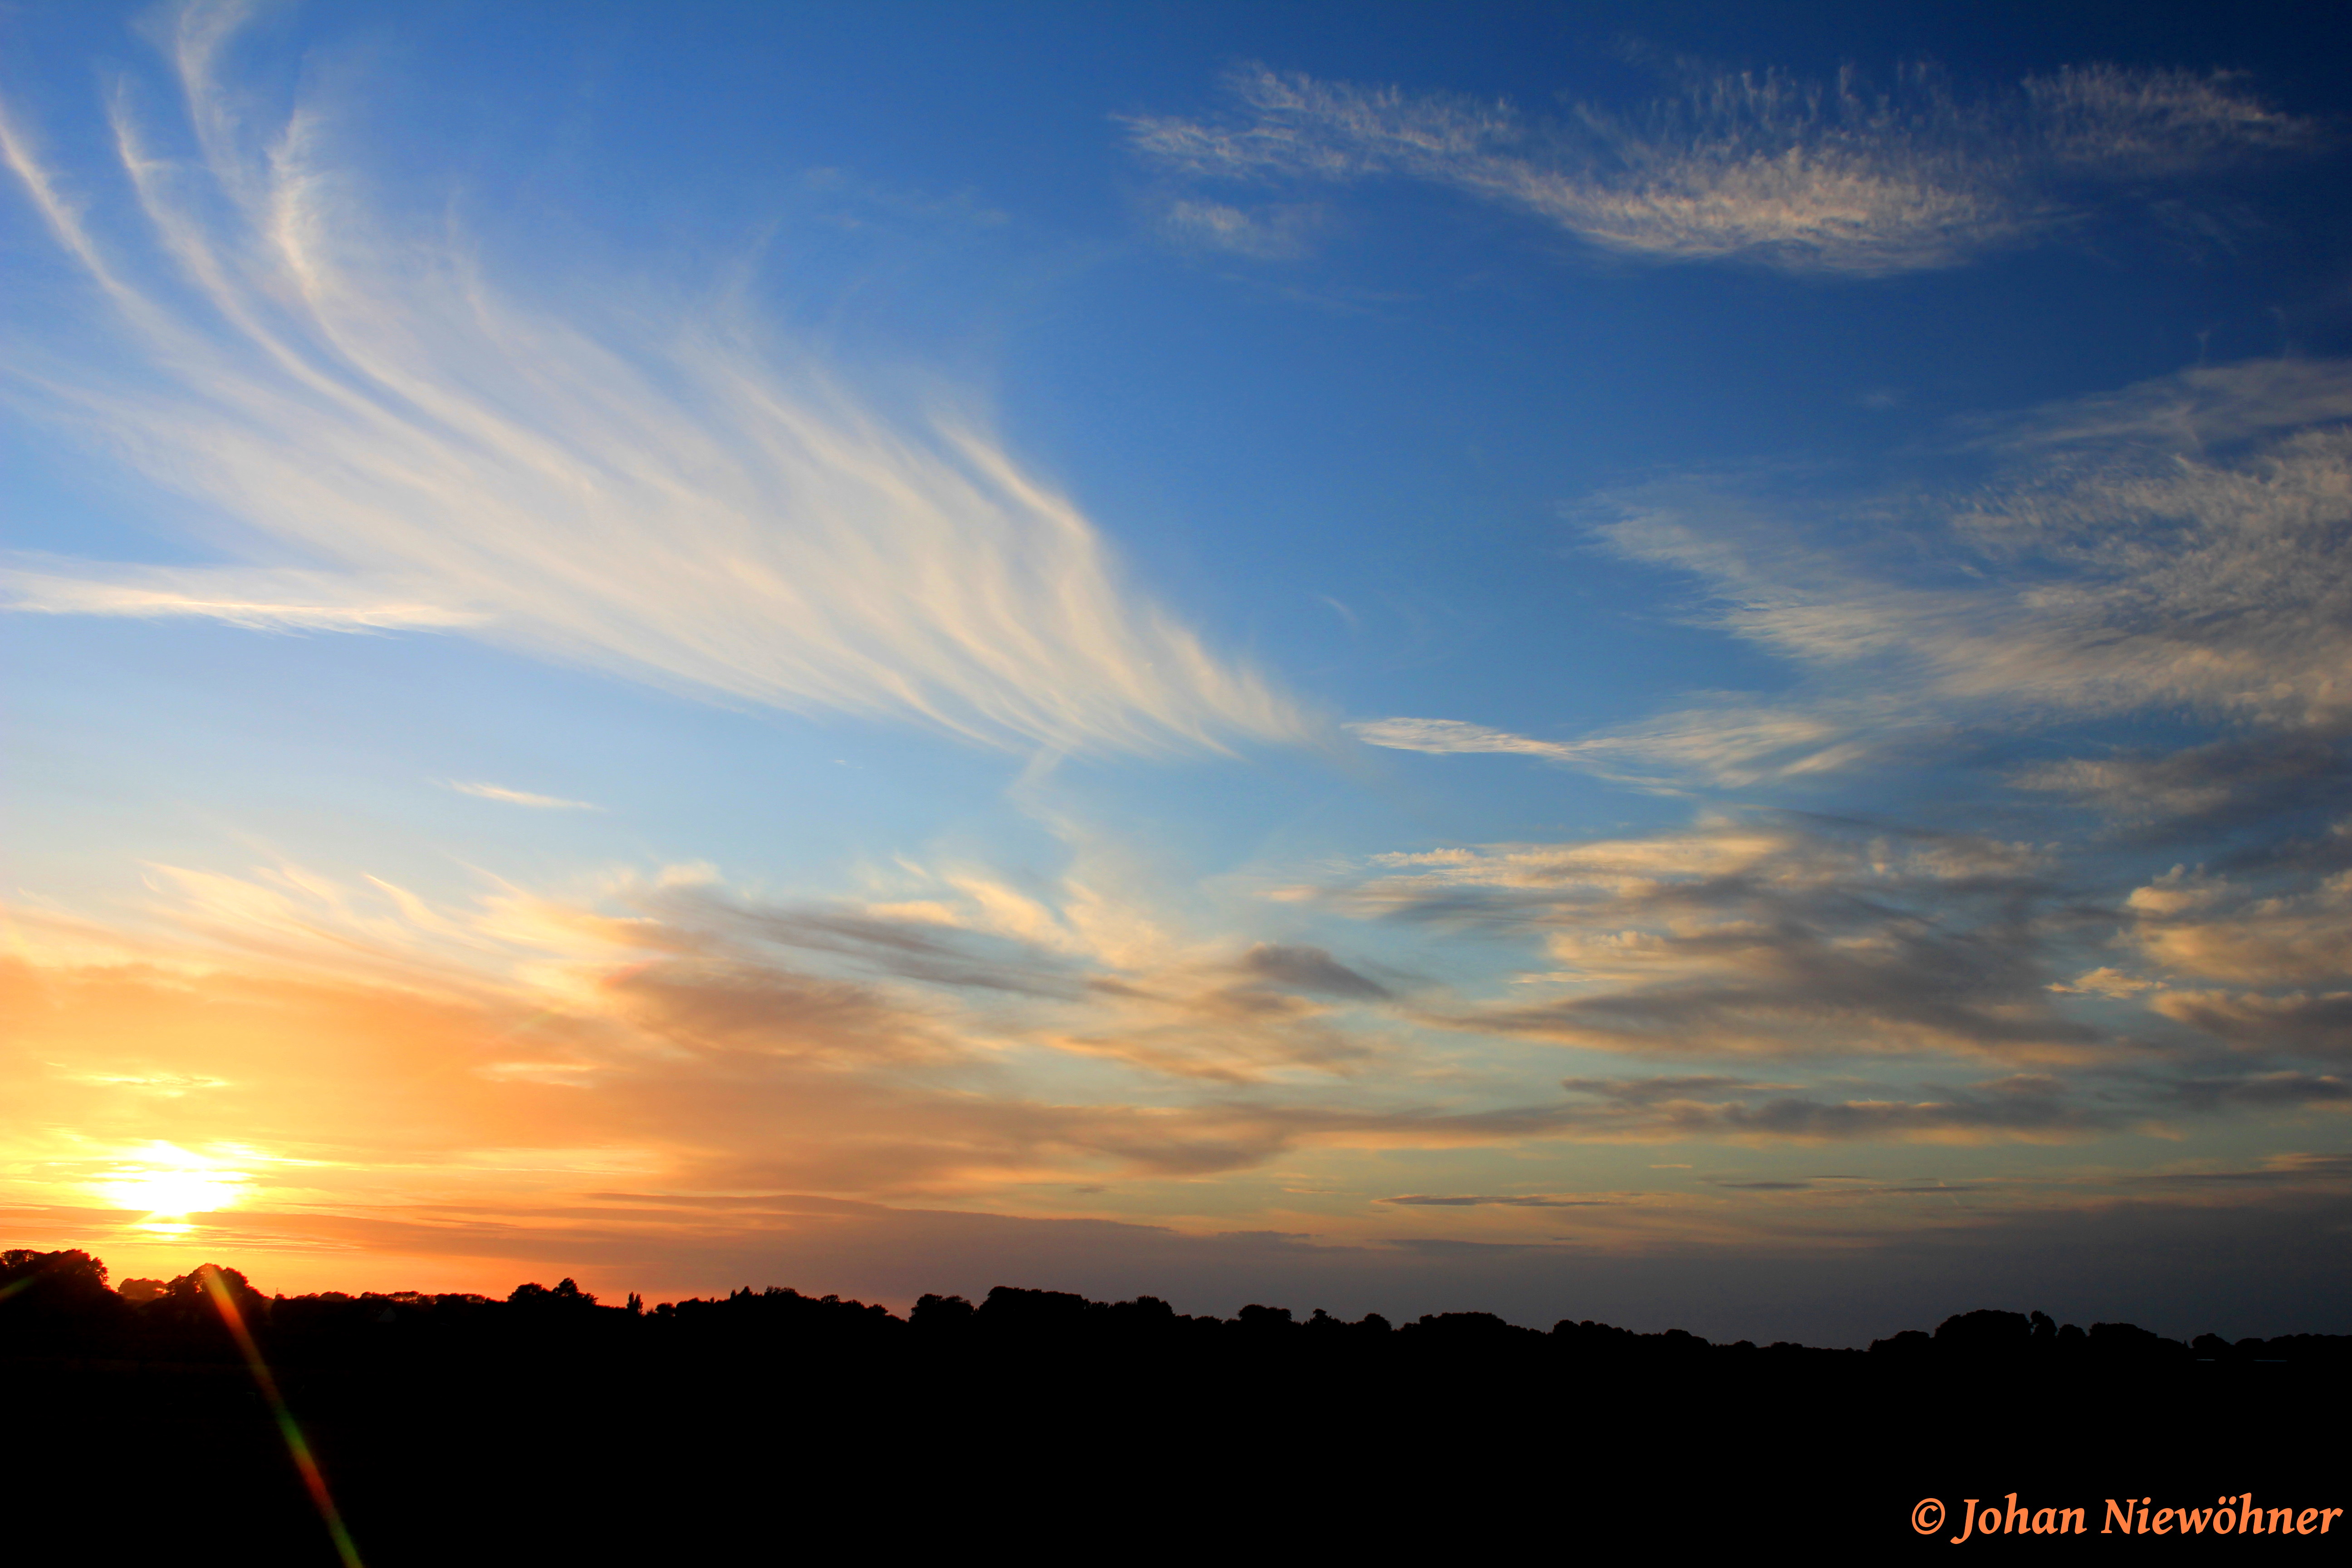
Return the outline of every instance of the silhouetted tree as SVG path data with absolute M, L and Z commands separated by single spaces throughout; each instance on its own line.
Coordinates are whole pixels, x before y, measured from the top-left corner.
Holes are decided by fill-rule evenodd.
M 2188 1346 L 2128 1323 L 2057 1324 L 2047 1313 L 1980 1309 L 1872 1342 L 1868 1356 L 1787 1343 L 1716 1345 L 1679 1329 L 1647 1334 L 1591 1321 L 1561 1320 L 1545 1335 L 1480 1310 L 1426 1314 L 1399 1331 L 1376 1312 L 1351 1325 L 1318 1307 L 1303 1324 L 1286 1308 L 1251 1302 L 1231 1320 L 1181 1314 L 1159 1297 L 1098 1302 L 1072 1292 L 995 1286 L 978 1306 L 960 1295 L 923 1294 L 903 1320 L 880 1305 L 772 1287 L 646 1307 L 634 1292 L 626 1308 L 604 1308 L 573 1279 L 518 1285 L 502 1303 L 478 1296 L 326 1292 L 268 1300 L 235 1268 L 217 1277 L 255 1335 L 298 1363 L 478 1357 L 478 1364 L 522 1365 L 541 1345 L 551 1366 L 588 1352 L 613 1367 L 637 1354 L 863 1376 L 891 1364 L 894 1344 L 922 1342 L 929 1372 L 963 1366 L 1018 1376 L 1124 1357 L 1154 1371 L 1253 1365 L 1262 1373 L 1294 1359 L 1302 1369 L 1389 1365 L 1423 1373 L 1450 1364 L 1615 1376 L 1677 1375 L 1682 1369 L 1805 1368 L 1807 1376 L 1896 1363 L 2030 1363 L 2039 1375 L 2139 1373 L 2168 1365 L 2286 1362 L 2322 1367 L 2352 1359 L 2352 1339 L 2305 1334 L 2232 1342 L 2208 1332 Z M 108 1289 L 106 1267 L 86 1251 L 0 1251 L 0 1347 L 42 1353 L 110 1346 L 109 1353 L 219 1360 L 231 1349 L 201 1269 L 168 1281 L 126 1281 L 121 1294 Z
M 508 1299 L 509 1304 L 535 1309 L 571 1309 L 592 1308 L 597 1305 L 597 1297 L 581 1290 L 573 1279 L 567 1277 L 551 1289 L 536 1283 L 527 1283 L 517 1286 Z
M 992 1288 L 975 1312 L 975 1325 L 993 1332 L 1030 1336 L 1077 1330 L 1085 1320 L 1089 1304 L 1085 1298 L 1073 1293 L 999 1286 Z
M 1991 1310 L 1979 1310 L 1949 1317 L 1936 1329 L 1934 1337 L 1939 1351 L 1981 1355 L 2010 1355 L 2023 1350 L 2031 1339 L 2032 1329 L 2029 1318 L 2019 1313 Z
M 914 1328 L 926 1333 L 951 1332 L 967 1329 L 971 1325 L 975 1310 L 973 1304 L 961 1295 L 946 1296 L 925 1294 L 919 1299 L 909 1315 L 909 1322 Z
M 24 1248 L 0 1252 L 0 1300 L 21 1300 L 28 1306 L 38 1303 L 64 1308 L 90 1307 L 107 1294 L 107 1266 L 83 1250 L 40 1252 Z
M 1438 1343 L 1461 1347 L 1490 1347 L 1535 1337 L 1537 1331 L 1511 1324 L 1492 1313 L 1471 1311 L 1424 1315 L 1402 1331 L 1412 1337 L 1418 1346 Z
M 1868 1348 L 1870 1354 L 1895 1360 L 1914 1360 L 1933 1355 L 1936 1342 L 1928 1333 L 1916 1330 L 1906 1330 L 1885 1339 L 1873 1341 Z
M 130 1306 L 106 1287 L 107 1270 L 103 1263 L 79 1249 L 50 1252 L 14 1249 L 0 1253 L 0 1342 L 46 1351 L 90 1350 L 123 1331 Z
M 2133 1324 L 2094 1322 L 2088 1333 L 2088 1349 L 2094 1355 L 2107 1361 L 2140 1362 L 2188 1357 L 2188 1347 Z

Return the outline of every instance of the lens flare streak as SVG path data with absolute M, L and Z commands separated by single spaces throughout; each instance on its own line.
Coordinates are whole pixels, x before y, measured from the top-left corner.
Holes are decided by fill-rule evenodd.
M 334 1543 L 341 1563 L 347 1568 L 363 1568 L 356 1546 L 331 1497 L 326 1479 L 259 1350 L 225 1278 L 215 1265 L 204 1265 L 199 1271 L 199 1280 L 238 1347 L 277 1424 L 300 1477 Z

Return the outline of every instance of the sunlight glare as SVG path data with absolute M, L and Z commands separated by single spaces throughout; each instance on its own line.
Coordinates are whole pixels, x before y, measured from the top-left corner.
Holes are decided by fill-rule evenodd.
M 194 1165 L 162 1167 L 150 1165 L 127 1167 L 110 1178 L 93 1184 L 95 1191 L 119 1207 L 144 1211 L 151 1221 L 184 1218 L 192 1214 L 215 1212 L 233 1207 L 242 1195 L 241 1184 L 249 1178 L 243 1173 Z

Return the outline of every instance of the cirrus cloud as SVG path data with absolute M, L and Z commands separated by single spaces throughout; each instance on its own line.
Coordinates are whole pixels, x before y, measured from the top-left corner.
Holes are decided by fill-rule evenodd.
M 162 31 L 184 113 L 175 130 L 140 111 L 127 84 L 110 105 L 119 186 L 103 200 L 70 191 L 19 122 L 0 112 L 0 155 L 112 319 L 56 324 L 22 318 L 10 380 L 16 401 L 194 502 L 249 565 L 206 574 L 97 566 L 16 583 L 16 606 L 55 612 L 199 616 L 264 627 L 455 627 L 536 654 L 725 700 L 913 721 L 992 745 L 1146 753 L 1308 736 L 1315 727 L 1291 700 L 1124 583 L 1107 540 L 1071 501 L 1020 466 L 971 414 L 945 406 L 898 414 L 730 309 L 687 320 L 628 291 L 558 311 L 495 285 L 467 248 L 440 233 L 401 232 L 372 210 L 323 102 L 306 100 L 277 128 L 258 124 L 229 65 L 248 6 L 196 3 L 164 15 Z M 97 334 L 124 350 L 113 372 L 92 369 Z M 275 573 L 276 590 L 254 590 L 241 573 Z
M 1884 89 L 1850 69 L 1831 81 L 1684 67 L 1681 91 L 1628 117 L 1580 102 L 1556 122 L 1531 119 L 1507 102 L 1371 88 L 1248 66 L 1227 78 L 1234 110 L 1215 120 L 1140 115 L 1126 121 L 1135 148 L 1144 158 L 1179 175 L 1233 182 L 1342 182 L 1385 176 L 1419 180 L 1537 216 L 1607 252 L 1654 262 L 1742 260 L 1794 271 L 1864 276 L 1950 267 L 2051 232 L 2077 218 L 2108 190 L 2224 170 L 2251 154 L 2300 146 L 2315 139 L 2312 124 L 2265 106 L 2231 76 L 2091 67 L 2027 79 L 2010 91 L 1965 98 L 1925 68 L 1906 68 Z M 1248 214 L 1221 205 L 1234 232 L 1247 232 Z

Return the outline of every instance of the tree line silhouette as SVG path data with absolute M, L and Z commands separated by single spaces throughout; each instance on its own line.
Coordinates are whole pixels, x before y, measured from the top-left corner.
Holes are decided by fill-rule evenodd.
M 2306 1333 L 2231 1342 L 2209 1332 L 2184 1343 L 2128 1323 L 2059 1324 L 2043 1313 L 1979 1310 L 1949 1316 L 1932 1331 L 1904 1330 L 1859 1352 L 1778 1342 L 1717 1343 L 1677 1328 L 1647 1334 L 1587 1320 L 1561 1320 L 1545 1333 L 1475 1310 L 1430 1314 L 1396 1325 L 1377 1312 L 1349 1322 L 1318 1309 L 1301 1321 L 1288 1309 L 1252 1303 L 1232 1319 L 1179 1313 L 1156 1296 L 1106 1303 L 1069 1292 L 997 1286 L 977 1305 L 959 1295 L 924 1294 L 903 1319 L 882 1306 L 774 1287 L 646 1306 L 636 1294 L 610 1306 L 567 1278 L 552 1287 L 524 1282 L 506 1297 L 409 1291 L 264 1296 L 233 1268 L 216 1270 L 265 1343 L 298 1363 L 329 1360 L 415 1339 L 443 1353 L 472 1341 L 504 1352 L 532 1340 L 594 1342 L 602 1352 L 705 1347 L 736 1354 L 765 1344 L 798 1352 L 820 1346 L 866 1352 L 900 1348 L 984 1354 L 993 1350 L 1243 1353 L 1371 1357 L 1481 1352 L 1619 1367 L 1723 1367 L 1751 1359 L 1869 1364 L 2008 1359 L 2043 1367 L 2148 1367 L 2201 1362 L 2315 1365 L 2352 1364 L 2352 1336 Z M 226 1349 L 218 1313 L 194 1270 L 172 1280 L 131 1279 L 110 1289 L 105 1264 L 82 1250 L 0 1252 L 0 1354 L 58 1349 L 132 1357 L 147 1352 L 182 1357 Z
M 2043 1314 L 1973 1310 L 1853 1349 L 1709 1341 L 1567 1319 L 1542 1331 L 1475 1310 L 1398 1321 L 1252 1304 L 1230 1318 L 1181 1313 L 1155 1297 L 1102 1302 L 1067 1292 L 998 1286 L 980 1300 L 931 1293 L 907 1310 L 774 1287 L 661 1303 L 603 1301 L 568 1279 L 491 1296 L 402 1291 L 266 1296 L 233 1268 L 120 1284 L 86 1251 L 0 1252 L 0 1472 L 49 1517 L 104 1525 L 110 1561 L 338 1563 L 275 1411 L 299 1428 L 367 1565 L 766 1559 L 840 1541 L 878 1556 L 967 1550 L 1023 1557 L 1474 1554 L 1514 1549 L 1538 1518 L 1565 1549 L 1602 1549 L 1622 1527 L 1647 1532 L 1655 1552 L 1752 1539 L 1758 1519 L 1801 1548 L 1937 1546 L 1906 1522 L 1918 1499 L 2026 1495 L 2098 1512 L 2102 1497 L 2258 1491 L 2273 1502 L 2343 1503 L 2336 1450 L 2301 1436 L 2352 1386 L 2352 1335 L 2171 1341 L 2127 1323 L 2058 1324 Z M 265 1398 L 223 1319 L 230 1302 L 283 1393 Z

